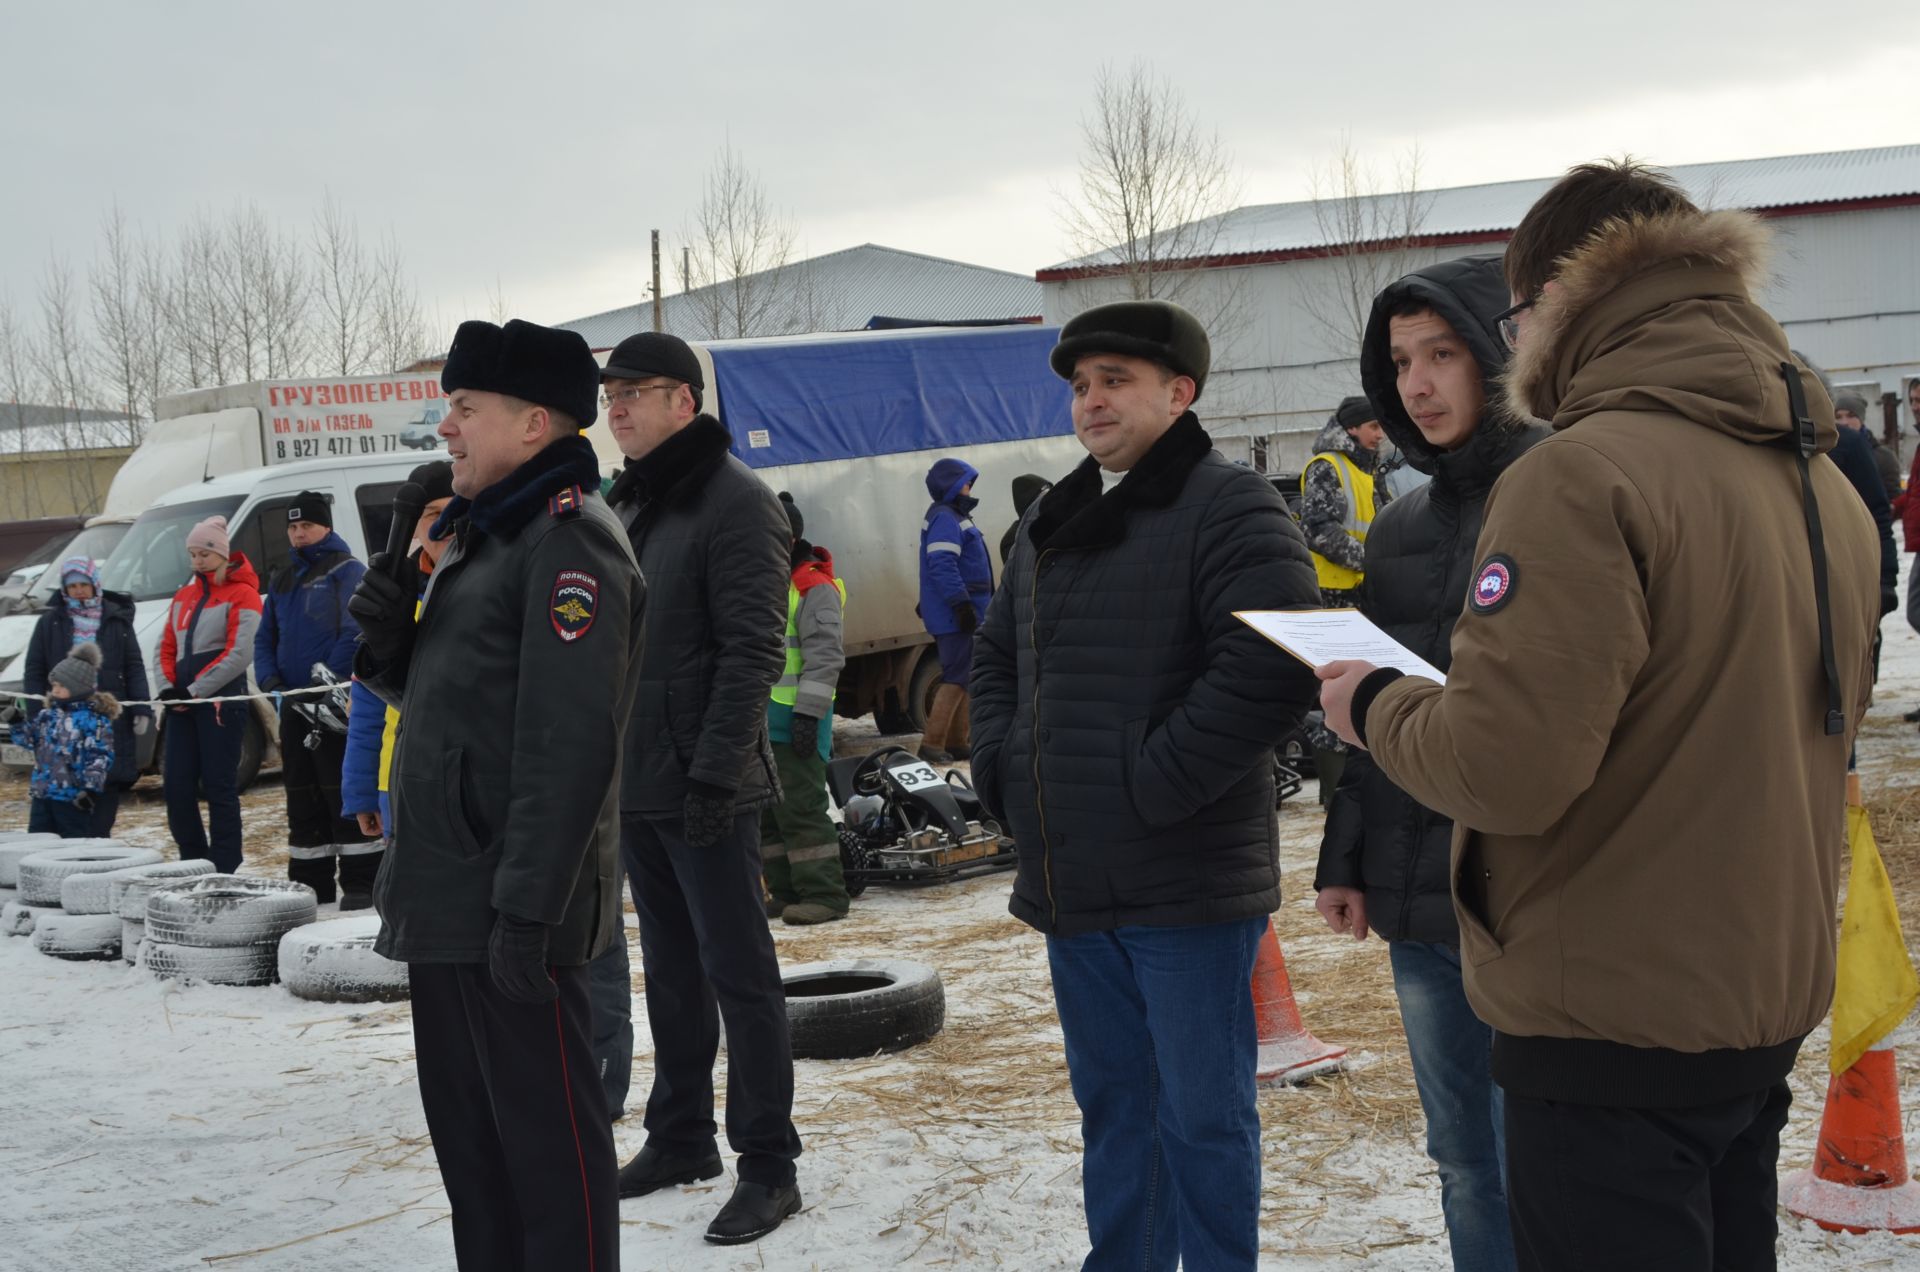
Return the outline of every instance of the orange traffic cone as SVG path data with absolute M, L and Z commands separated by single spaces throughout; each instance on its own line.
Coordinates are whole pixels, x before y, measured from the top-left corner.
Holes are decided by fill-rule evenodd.
M 1866 1052 L 1852 1067 L 1831 1079 L 1814 1165 L 1788 1179 L 1780 1200 L 1789 1212 L 1831 1231 L 1920 1233 L 1920 1184 L 1911 1179 L 1903 1140 L 1897 1076 L 1892 1049 L 1884 1047 Z
M 1258 1040 L 1257 1081 L 1294 1083 L 1344 1067 L 1347 1048 L 1327 1045 L 1304 1028 L 1293 994 L 1277 936 L 1270 921 L 1259 948 L 1251 982 Z

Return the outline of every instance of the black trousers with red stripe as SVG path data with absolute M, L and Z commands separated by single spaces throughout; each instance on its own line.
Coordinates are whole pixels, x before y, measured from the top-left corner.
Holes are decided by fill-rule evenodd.
M 518 1004 L 500 994 L 484 964 L 410 964 L 413 1021 L 422 1104 L 452 1212 L 452 1232 L 460 1272 L 617 1272 L 619 1265 L 618 1169 L 609 1118 L 593 1053 L 586 967 L 551 967 L 560 994 L 556 1003 Z

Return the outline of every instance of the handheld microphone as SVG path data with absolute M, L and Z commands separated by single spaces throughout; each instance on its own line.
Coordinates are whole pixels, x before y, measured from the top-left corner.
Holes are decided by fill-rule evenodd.
M 388 575 L 396 581 L 403 581 L 411 571 L 408 555 L 408 548 L 412 541 L 414 528 L 427 502 L 425 489 L 417 483 L 409 481 L 396 492 L 393 503 L 393 515 L 387 548 L 388 561 L 387 566 Z

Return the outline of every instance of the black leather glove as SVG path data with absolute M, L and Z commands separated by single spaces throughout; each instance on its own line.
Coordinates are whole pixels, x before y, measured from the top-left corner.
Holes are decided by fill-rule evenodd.
M 791 745 L 796 754 L 804 758 L 811 759 L 819 756 L 819 735 L 820 719 L 796 712 L 791 719 Z
M 962 634 L 973 634 L 978 626 L 978 615 L 974 605 L 969 602 L 954 607 L 954 616 Z
M 185 687 L 169 685 L 158 692 L 155 696 L 157 701 L 178 702 L 191 701 L 191 695 Z
M 389 575 L 390 561 L 387 553 L 376 553 L 348 603 L 348 611 L 360 625 L 363 642 L 379 664 L 390 665 L 404 661 L 410 652 L 415 634 L 415 598 L 407 595 L 406 589 Z
M 283 688 L 285 684 L 284 678 L 277 676 L 270 676 L 266 680 L 259 682 L 259 688 L 262 692 L 271 693 Z
M 497 915 L 489 943 L 489 970 L 496 988 L 511 1001 L 526 1004 L 549 1002 L 557 998 L 558 990 L 547 969 L 549 930 L 547 925 L 503 913 Z
M 685 836 L 689 846 L 702 850 L 718 841 L 731 830 L 735 819 L 735 792 L 702 782 L 689 780 L 684 808 Z

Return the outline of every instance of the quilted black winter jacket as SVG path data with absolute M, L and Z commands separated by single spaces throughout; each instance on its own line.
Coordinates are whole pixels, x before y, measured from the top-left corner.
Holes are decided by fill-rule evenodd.
M 1010 912 L 1042 931 L 1067 935 L 1128 925 L 1190 925 L 1268 915 L 1280 902 L 1272 750 L 1312 703 L 1318 686 L 1310 671 L 1234 617 L 1234 611 L 1314 607 L 1319 593 L 1309 553 L 1279 494 L 1263 477 L 1218 456 L 1195 416 L 1184 415 L 1115 489 L 1105 495 L 1096 463 L 1089 458 L 1029 509 L 998 592 L 977 638 L 971 690 L 973 774 L 984 803 L 1003 818 L 1021 851 Z

